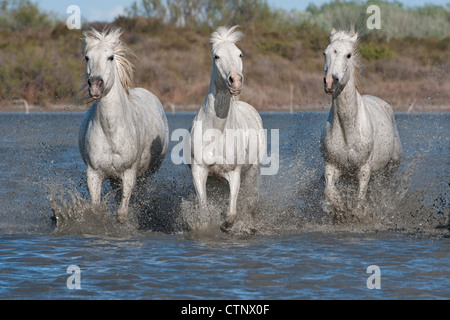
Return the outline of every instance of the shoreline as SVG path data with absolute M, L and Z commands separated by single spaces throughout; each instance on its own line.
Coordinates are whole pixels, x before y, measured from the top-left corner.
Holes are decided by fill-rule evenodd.
M 88 111 L 90 107 L 85 107 L 70 105 L 39 106 L 31 105 L 26 107 L 15 105 L 8 105 L 6 106 L 0 106 L 0 114 L 5 113 L 83 113 Z M 256 108 L 258 112 L 265 113 L 290 113 L 313 112 L 328 112 L 331 106 L 284 106 L 286 107 L 266 108 Z M 419 114 L 424 113 L 450 113 L 450 105 L 429 105 L 422 107 L 418 106 L 394 108 L 394 113 L 415 113 Z M 198 112 L 201 106 L 172 106 L 174 105 L 164 107 L 166 113 L 170 114 Z

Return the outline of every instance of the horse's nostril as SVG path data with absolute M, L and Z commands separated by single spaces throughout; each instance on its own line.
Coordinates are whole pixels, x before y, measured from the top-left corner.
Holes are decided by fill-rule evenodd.
M 89 86 L 90 87 L 95 86 L 99 88 L 102 88 L 104 86 L 104 82 L 102 78 L 98 76 L 93 76 L 89 78 L 87 82 Z
M 232 84 L 234 83 L 234 79 L 231 75 L 229 78 L 229 83 Z

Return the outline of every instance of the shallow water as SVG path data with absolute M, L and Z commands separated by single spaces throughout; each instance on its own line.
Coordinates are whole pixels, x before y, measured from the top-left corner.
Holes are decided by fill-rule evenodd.
M 212 184 L 211 207 L 216 216 L 210 218 L 210 226 L 201 230 L 186 231 L 186 220 L 197 218 L 192 181 L 188 167 L 173 165 L 169 153 L 160 170 L 148 183 L 146 193 L 132 197 L 130 223 L 122 227 L 114 222 L 115 201 L 108 184 L 104 183 L 103 208 L 92 208 L 86 200 L 88 196 L 84 179 L 85 167 L 78 153 L 77 136 L 83 114 L 0 114 L 0 299 L 56 299 L 60 298 L 107 299 L 450 299 L 450 240 L 449 236 L 450 170 L 449 162 L 450 146 L 449 114 L 396 115 L 404 150 L 404 158 L 398 173 L 388 186 L 371 183 L 366 206 L 371 218 L 363 223 L 336 223 L 323 206 L 323 169 L 318 144 L 326 113 L 273 114 L 265 113 L 263 117 L 265 129 L 279 129 L 280 168 L 277 175 L 262 177 L 259 200 L 252 211 L 250 226 L 258 231 L 255 235 L 248 235 L 245 228 L 249 222 L 243 218 L 237 224 L 243 227 L 230 234 L 224 234 L 217 229 L 226 204 L 226 192 Z M 170 130 L 189 127 L 195 114 L 168 115 Z M 69 289 L 67 268 L 73 264 L 80 268 L 81 289 Z M 371 274 L 366 271 L 370 265 L 380 266 L 380 289 L 369 289 L 366 283 Z M 55 213 L 63 217 L 56 228 L 52 218 Z M 170 151 L 177 142 L 171 142 Z

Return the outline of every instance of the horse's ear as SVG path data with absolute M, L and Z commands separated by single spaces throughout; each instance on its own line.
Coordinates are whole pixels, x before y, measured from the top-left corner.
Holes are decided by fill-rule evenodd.
M 358 38 L 358 33 L 355 33 L 351 39 L 349 40 L 353 43 L 357 43 L 356 42 Z
M 84 37 L 82 40 L 87 44 L 91 43 L 91 42 L 99 39 L 100 35 L 93 27 L 92 29 L 83 31 L 82 34 Z
M 334 27 L 331 31 L 329 38 L 330 44 L 332 42 L 332 38 L 336 33 L 337 31 Z

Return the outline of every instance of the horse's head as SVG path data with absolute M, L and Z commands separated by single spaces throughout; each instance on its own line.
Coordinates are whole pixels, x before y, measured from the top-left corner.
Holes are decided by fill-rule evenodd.
M 352 32 L 350 34 L 344 31 L 337 31 L 333 29 L 330 36 L 330 44 L 323 53 L 324 55 L 324 67 L 325 71 L 324 84 L 324 89 L 327 94 L 333 95 L 342 90 L 346 85 L 355 69 L 356 49 L 355 51 L 358 35 L 359 34 Z
M 121 81 L 122 85 L 127 92 L 130 84 L 134 66 L 126 60 L 124 54 L 130 50 L 123 45 L 119 38 L 121 34 L 120 29 L 116 29 L 109 32 L 107 30 L 100 33 L 94 29 L 83 32 L 85 45 L 83 49 L 83 54 L 87 66 L 86 77 L 90 98 L 99 99 L 108 94 L 117 78 Z
M 210 42 L 212 47 L 213 67 L 213 72 L 217 75 L 215 80 L 217 86 L 227 88 L 230 93 L 234 96 L 240 95 L 244 80 L 243 74 L 242 51 L 235 45 L 243 36 L 241 32 L 235 30 L 238 26 L 231 27 L 233 28 L 220 27 L 211 35 Z

